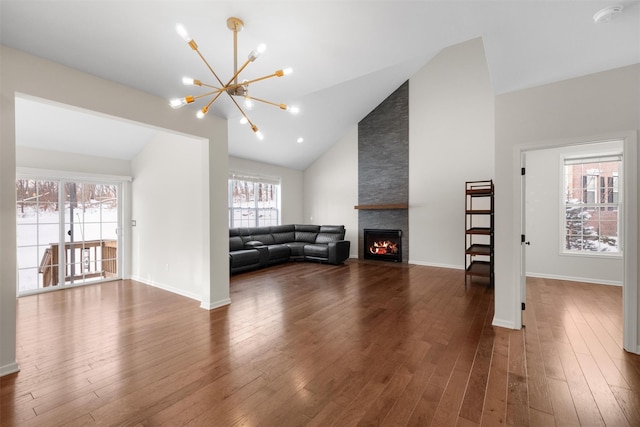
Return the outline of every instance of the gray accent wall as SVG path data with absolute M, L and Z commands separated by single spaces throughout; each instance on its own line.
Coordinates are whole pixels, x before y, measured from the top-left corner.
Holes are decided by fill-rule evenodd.
M 408 204 L 409 190 L 409 81 L 403 84 L 362 120 L 358 123 L 358 205 Z M 363 229 L 369 228 L 402 230 L 402 261 L 407 262 L 409 258 L 409 232 L 408 209 L 392 209 L 372 210 L 360 209 L 358 215 L 358 258 L 363 259 Z

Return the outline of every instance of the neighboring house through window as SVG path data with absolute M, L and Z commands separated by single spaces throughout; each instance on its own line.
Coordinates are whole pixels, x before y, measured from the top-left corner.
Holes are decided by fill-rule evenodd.
M 231 173 L 229 177 L 229 227 L 246 227 L 280 225 L 280 180 L 276 178 L 253 176 L 237 173 Z
M 599 254 L 610 254 L 617 255 L 621 254 L 620 235 L 620 223 L 621 201 L 620 197 L 622 154 L 594 157 L 564 158 L 564 204 L 563 208 L 564 226 L 563 253 Z

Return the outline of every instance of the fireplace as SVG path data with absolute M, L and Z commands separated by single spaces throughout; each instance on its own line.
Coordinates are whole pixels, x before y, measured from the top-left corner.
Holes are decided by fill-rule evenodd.
M 364 229 L 364 241 L 363 254 L 365 259 L 370 259 L 399 262 L 402 262 L 402 244 L 401 240 L 402 230 L 372 229 Z

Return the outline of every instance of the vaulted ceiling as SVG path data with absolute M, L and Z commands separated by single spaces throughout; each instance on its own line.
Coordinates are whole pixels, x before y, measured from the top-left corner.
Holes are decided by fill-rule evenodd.
M 251 87 L 251 95 L 279 103 L 299 105 L 302 112 L 295 117 L 269 105 L 257 105 L 248 115 L 266 136 L 259 142 L 249 128 L 238 123 L 240 114 L 228 98 L 220 97 L 210 113 L 229 119 L 229 155 L 300 169 L 306 168 L 394 90 L 444 48 L 481 36 L 495 94 L 500 94 L 640 62 L 640 5 L 638 1 L 528 1 L 522 0 L 426 1 L 107 1 L 26 1 L 0 0 L 0 43 L 163 98 L 170 99 L 200 92 L 182 85 L 181 78 L 186 75 L 211 83 L 215 82 L 206 66 L 174 31 L 175 24 L 182 22 L 222 81 L 233 75 L 233 34 L 226 26 L 227 17 L 241 17 L 246 27 L 237 37 L 240 62 L 260 43 L 266 43 L 267 51 L 247 68 L 243 78 L 255 78 L 285 67 L 293 67 L 292 75 L 260 82 Z M 150 134 L 133 131 L 127 126 L 114 127 L 113 121 L 104 117 L 78 119 L 77 111 L 22 99 L 19 106 L 18 144 L 74 151 L 100 146 L 99 156 L 129 159 Z M 616 4 L 624 5 L 623 12 L 608 24 L 595 24 L 592 17 L 599 9 Z M 32 126 L 39 120 L 46 120 L 46 126 Z M 127 142 L 110 144 L 109 139 Z

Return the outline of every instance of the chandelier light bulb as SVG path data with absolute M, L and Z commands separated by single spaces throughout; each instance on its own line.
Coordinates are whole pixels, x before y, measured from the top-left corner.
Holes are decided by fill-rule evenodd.
M 242 117 L 240 120 L 240 124 L 243 125 L 248 123 L 248 119 L 246 117 Z
M 297 139 L 297 143 L 299 143 L 299 144 L 303 142 L 304 142 L 304 138 L 300 137 Z
M 181 37 L 188 43 L 192 40 L 184 26 L 181 24 L 176 24 L 176 28 L 175 26 L 176 31 L 180 37 Z
M 292 114 L 298 114 L 300 110 L 299 109 L 297 106 L 287 106 L 286 111 L 290 112 Z
M 194 79 L 189 77 L 186 77 L 186 76 L 182 78 L 182 83 L 185 85 L 194 85 Z
M 256 49 L 252 50 L 248 56 L 248 59 L 252 62 L 256 60 L 266 49 L 266 45 L 264 44 L 260 44 Z
M 194 101 L 194 98 L 190 96 L 187 96 L 189 97 L 172 99 L 170 102 L 170 106 L 175 109 L 181 108 L 182 107 Z
M 286 75 L 287 75 L 291 74 L 293 70 L 291 69 L 293 68 L 289 67 L 283 70 L 283 74 Z
M 252 100 L 248 97 L 245 97 L 244 100 L 244 106 L 249 110 L 251 110 L 253 108 L 254 104 Z
M 261 131 L 256 131 L 255 133 L 257 138 L 261 141 L 264 140 L 264 136 Z
M 207 113 L 208 111 L 208 107 L 206 106 L 197 112 L 196 117 L 199 119 L 203 119 Z

